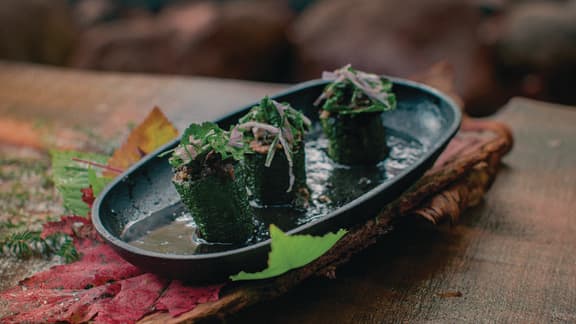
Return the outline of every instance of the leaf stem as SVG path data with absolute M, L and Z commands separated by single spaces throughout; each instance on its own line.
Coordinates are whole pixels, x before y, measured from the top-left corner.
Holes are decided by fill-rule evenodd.
M 124 171 L 124 170 L 116 168 L 110 166 L 95 162 L 81 159 L 73 157 L 72 160 L 74 161 L 83 163 L 96 167 L 120 174 Z

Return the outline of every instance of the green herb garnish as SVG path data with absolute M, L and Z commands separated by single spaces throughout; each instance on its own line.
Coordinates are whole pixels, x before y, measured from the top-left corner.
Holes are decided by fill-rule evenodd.
M 210 122 L 205 122 L 201 124 L 191 124 L 185 131 L 181 139 L 181 143 L 173 150 L 171 158 L 169 160 L 171 165 L 175 168 L 184 165 L 193 163 L 195 161 L 204 161 L 209 154 L 218 153 L 223 161 L 231 158 L 237 161 L 242 160 L 247 150 L 241 139 L 237 138 L 237 133 L 233 131 L 229 132 L 222 129 L 214 123 Z
M 57 233 L 44 238 L 41 237 L 40 232 L 34 231 L 26 231 L 14 233 L 0 241 L 0 256 L 13 256 L 24 259 L 36 256 L 48 257 L 54 254 L 63 257 L 66 263 L 78 260 L 79 255 L 73 244 L 73 239 L 69 236 L 65 234 Z
M 320 97 L 316 100 L 315 105 L 319 105 L 323 102 L 321 109 L 329 114 L 333 113 L 345 115 L 374 112 L 382 112 L 395 109 L 396 105 L 396 98 L 392 91 L 392 82 L 385 78 L 353 69 L 349 64 L 340 69 L 330 72 L 324 72 L 323 79 L 332 81 L 324 90 Z

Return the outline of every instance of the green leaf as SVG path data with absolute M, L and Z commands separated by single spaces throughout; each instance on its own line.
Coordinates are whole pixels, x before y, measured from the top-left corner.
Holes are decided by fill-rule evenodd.
M 88 175 L 88 182 L 90 186 L 91 186 L 93 191 L 94 197 L 97 197 L 104 188 L 112 179 L 112 178 L 105 177 L 101 176 L 98 176 L 97 172 L 92 168 L 87 169 Z
M 300 235 L 287 235 L 278 228 L 274 224 L 270 225 L 271 247 L 271 251 L 268 258 L 268 266 L 264 271 L 253 273 L 247 273 L 243 271 L 229 278 L 234 281 L 265 279 L 281 275 L 289 271 L 303 266 L 313 261 L 321 256 L 325 253 L 341 238 L 348 232 L 342 228 L 336 233 L 328 233 L 322 236 Z
M 76 159 L 102 164 L 107 164 L 108 157 L 103 155 L 91 153 L 84 153 L 73 151 L 60 151 L 54 150 L 50 152 L 52 163 L 52 175 L 55 186 L 62 196 L 66 208 L 74 214 L 84 216 L 88 214 L 89 210 L 88 206 L 81 200 L 82 196 L 81 189 L 87 188 L 91 185 L 88 170 L 92 168 L 86 163 L 73 160 Z M 98 180 L 91 179 L 97 186 L 101 186 Z

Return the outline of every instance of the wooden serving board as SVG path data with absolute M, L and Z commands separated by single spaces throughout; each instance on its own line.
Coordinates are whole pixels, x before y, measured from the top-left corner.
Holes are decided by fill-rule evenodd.
M 505 157 L 489 192 L 485 194 L 486 185 L 493 181 L 493 170 L 510 144 L 506 136 L 488 137 L 493 143 L 465 158 L 450 162 L 451 167 L 433 171 L 421 191 L 416 189 L 378 217 L 380 221 L 365 225 L 344 242 L 346 249 L 337 249 L 309 266 L 272 281 L 225 289 L 219 302 L 203 305 L 175 320 L 162 313 L 149 315 L 143 322 L 188 322 L 203 318 L 226 316 L 232 322 L 318 323 L 324 322 L 576 322 L 576 269 L 576 256 L 572 250 L 576 243 L 576 173 L 575 108 L 516 98 L 494 118 L 506 122 L 514 131 L 515 146 L 509 155 Z M 0 62 L 0 152 L 3 162 L 0 192 L 11 192 L 15 183 L 34 183 L 36 178 L 18 177 L 18 170 L 47 169 L 47 148 L 52 145 L 77 148 L 101 148 L 89 130 L 112 141 L 118 141 L 128 121 L 138 122 L 155 105 L 161 106 L 171 120 L 181 127 L 193 120 L 212 119 L 244 103 L 253 101 L 264 95 L 278 92 L 283 86 L 234 81 L 74 71 Z M 0 220 L 58 215 L 59 202 L 55 199 L 51 201 L 32 194 L 22 213 L 6 209 L 9 194 L 2 197 Z M 0 261 L 0 289 L 14 285 L 17 281 L 50 265 L 48 260 L 19 261 L 4 257 Z M 460 218 L 456 226 L 433 226 L 420 215 L 438 221 Z M 369 246 L 373 239 L 392 227 L 392 218 L 405 214 L 406 222 L 393 223 L 394 229 Z M 473 123 L 464 128 L 472 131 L 485 128 L 487 123 Z M 363 249 L 352 257 L 352 262 L 341 264 L 350 254 Z M 489 129 L 499 129 L 499 125 L 488 123 Z M 12 170 L 17 176 L 8 176 L 5 170 Z M 478 204 L 463 212 L 472 203 Z M 335 275 L 337 280 L 325 279 Z M 258 302 L 259 306 L 245 307 Z

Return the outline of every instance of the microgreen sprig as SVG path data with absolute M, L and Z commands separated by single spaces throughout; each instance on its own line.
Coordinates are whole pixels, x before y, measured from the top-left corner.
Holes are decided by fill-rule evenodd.
M 332 72 L 323 72 L 323 80 L 333 81 L 326 86 L 323 92 L 317 99 L 314 104 L 317 106 L 321 104 L 322 110 L 329 113 L 335 113 L 345 115 L 349 115 L 372 112 L 381 112 L 395 109 L 396 105 L 396 98 L 392 91 L 392 83 L 388 79 L 375 75 L 353 69 L 349 64 L 341 68 Z

